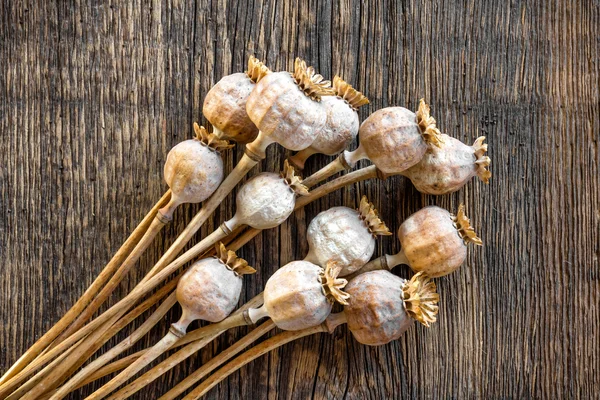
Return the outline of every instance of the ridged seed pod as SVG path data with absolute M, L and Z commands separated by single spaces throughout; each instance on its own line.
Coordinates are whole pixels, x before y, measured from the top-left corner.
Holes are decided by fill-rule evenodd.
M 348 296 L 341 289 L 347 284 L 346 280 L 337 278 L 340 268 L 331 262 L 325 269 L 306 261 L 293 261 L 279 269 L 267 282 L 264 292 L 264 303 L 263 307 L 267 314 L 279 328 L 286 330 L 298 330 L 321 324 L 331 312 L 333 302 L 337 301 L 345 305 Z
M 458 269 L 466 259 L 468 242 L 481 245 L 482 241 L 477 236 L 464 211 L 464 205 L 461 204 L 456 215 L 453 215 L 446 210 L 436 206 L 425 207 L 411 216 L 403 222 L 399 229 L 398 234 L 404 256 L 412 270 L 416 272 L 422 271 L 431 277 L 438 277 L 446 275 Z
M 265 65 L 251 55 L 248 62 L 248 71 L 244 73 L 236 73 L 224 77 L 212 87 L 205 97 L 203 108 L 203 113 L 220 137 L 233 140 L 239 143 L 247 143 L 253 141 L 258 134 L 258 130 L 246 112 L 246 103 L 250 94 L 258 82 L 265 76 L 271 72 Z
M 406 170 L 402 174 L 410 179 L 416 188 L 422 193 L 436 195 L 446 194 L 456 191 L 465 185 L 476 174 L 484 183 L 488 183 L 492 173 L 488 169 L 491 159 L 484 155 L 487 150 L 487 144 L 483 143 L 485 137 L 479 137 L 472 146 L 468 146 L 458 140 L 442 134 L 443 147 L 430 147 L 422 158 L 417 164 Z
M 235 219 L 256 229 L 269 229 L 279 225 L 285 221 L 294 210 L 296 195 L 308 195 L 308 189 L 301 183 L 301 179 L 295 175 L 293 167 L 285 160 L 284 169 L 281 174 L 269 173 L 260 173 L 245 183 L 237 193 L 237 210 Z
M 174 209 L 178 204 L 189 203 L 200 203 L 210 197 L 219 186 L 224 176 L 223 164 L 220 151 L 233 147 L 227 141 L 218 139 L 214 134 L 207 133 L 204 127 L 200 127 L 195 122 L 194 127 L 196 138 L 184 141 L 173 147 L 168 154 L 164 168 L 164 179 L 171 189 L 172 193 L 169 208 Z
M 435 124 L 435 119 L 429 115 L 429 107 L 422 99 L 416 114 L 409 110 L 401 107 L 390 107 L 379 110 L 370 115 L 362 124 L 359 131 L 360 146 L 372 162 L 382 171 L 389 174 L 397 174 L 418 163 L 424 155 L 430 145 L 441 146 L 440 133 Z
M 386 225 L 379 217 L 377 211 L 364 195 L 358 210 L 345 207 L 334 207 L 319 214 L 311 221 L 307 231 L 307 238 L 309 246 L 309 252 L 305 259 L 319 265 L 325 265 L 329 262 L 335 262 L 342 267 L 339 276 L 345 276 L 359 269 L 372 258 L 375 247 L 375 238 L 379 235 L 392 235 Z
M 182 320 L 194 320 L 198 319 L 213 322 L 221 321 L 231 313 L 238 303 L 242 286 L 242 275 L 256 272 L 245 260 L 237 257 L 233 251 L 228 251 L 223 244 L 219 243 L 216 247 L 218 256 L 211 258 L 203 259 L 193 264 L 180 280 L 177 286 L 176 295 L 178 301 L 182 307 L 183 313 Z
M 310 146 L 322 129 L 326 121 L 326 110 L 320 102 L 321 96 L 333 94 L 329 81 L 325 81 L 321 75 L 316 74 L 314 68 L 306 66 L 304 61 L 296 58 L 294 75 L 287 72 L 278 72 L 269 74 L 259 81 L 252 92 L 248 97 L 246 108 L 247 113 L 260 132 L 258 138 L 254 141 L 267 141 L 271 143 L 275 142 L 290 150 L 298 151 Z
M 348 305 L 343 308 L 347 321 L 348 327 L 357 341 L 366 345 L 376 346 L 385 344 L 397 339 L 416 321 L 428 326 L 435 321 L 438 308 L 439 296 L 436 291 L 436 284 L 422 273 L 416 274 L 408 281 L 398 277 L 387 271 L 373 271 L 359 275 L 348 283 L 345 289 L 349 296 Z

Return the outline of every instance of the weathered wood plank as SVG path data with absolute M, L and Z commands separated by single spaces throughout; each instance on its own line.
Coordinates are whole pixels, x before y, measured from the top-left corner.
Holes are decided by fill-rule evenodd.
M 291 68 L 295 56 L 304 57 L 328 78 L 337 73 L 368 95 L 372 103 L 360 111 L 361 118 L 382 107 L 396 104 L 414 108 L 422 96 L 429 100 L 442 131 L 469 143 L 480 135 L 488 136 L 494 176 L 489 187 L 475 181 L 458 193 L 437 198 L 421 195 L 401 177 L 355 185 L 306 207 L 278 229 L 265 232 L 240 252 L 260 269 L 246 284 L 242 301 L 255 295 L 278 266 L 306 255 L 305 228 L 318 212 L 335 205 L 355 206 L 363 193 L 372 198 L 393 231 L 408 215 L 431 203 L 453 210 L 463 201 L 486 246 L 472 250 L 465 266 L 452 276 L 437 280 L 442 297 L 439 322 L 428 330 L 417 325 L 398 341 L 375 349 L 359 345 L 344 327 L 331 336 L 321 335 L 290 344 L 241 370 L 209 394 L 208 398 L 334 398 L 595 397 L 600 391 L 600 358 L 596 344 L 600 342 L 600 179 L 599 131 L 600 127 L 599 2 L 479 2 L 471 0 L 426 3 L 414 1 L 281 1 L 250 4 L 226 0 L 111 3 L 32 2 L 27 4 L 5 1 L 0 6 L 0 276 L 0 370 L 4 370 L 70 307 L 166 187 L 162 181 L 162 165 L 169 148 L 190 136 L 193 121 L 205 122 L 201 112 L 205 94 L 223 75 L 244 70 L 248 55 L 254 54 L 274 69 Z M 200 207 L 184 206 L 112 298 L 115 302 L 137 283 Z M 162 393 L 248 331 L 237 328 L 151 385 L 148 393 Z M 235 201 L 230 195 L 197 237 L 206 235 L 234 213 Z M 264 163 L 252 173 L 278 170 L 287 152 L 272 146 Z M 176 308 L 134 350 L 153 344 L 179 312 Z M 397 251 L 400 244 L 392 237 L 379 240 L 377 253 Z M 306 173 L 311 173 L 331 158 L 319 156 L 309 161 Z M 228 170 L 241 158 L 241 148 L 224 156 Z M 93 384 L 72 398 L 91 393 Z M 397 273 L 407 277 L 410 271 L 399 266 Z

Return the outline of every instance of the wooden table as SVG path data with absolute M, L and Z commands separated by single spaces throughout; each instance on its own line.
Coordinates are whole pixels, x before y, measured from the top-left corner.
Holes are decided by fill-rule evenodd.
M 326 197 L 294 215 L 279 228 L 264 232 L 240 252 L 260 271 L 246 283 L 242 301 L 261 291 L 268 277 L 282 264 L 304 257 L 308 249 L 304 236 L 308 223 L 319 212 L 337 204 L 355 207 L 362 194 L 369 196 L 393 231 L 412 213 L 431 203 L 454 211 L 462 201 L 486 246 L 470 249 L 466 264 L 457 272 L 437 281 L 441 295 L 439 321 L 429 329 L 416 325 L 399 341 L 375 349 L 359 345 L 345 328 L 298 341 L 245 367 L 211 392 L 208 398 L 347 398 L 351 399 L 428 398 L 523 398 L 596 397 L 600 391 L 600 247 L 599 108 L 600 58 L 600 4 L 596 1 L 537 1 L 336 2 L 316 1 L 305 3 L 282 1 L 248 5 L 244 2 L 109 2 L 93 5 L 60 1 L 4 2 L 0 7 L 0 243 L 0 370 L 4 371 L 72 305 L 167 186 L 162 179 L 162 165 L 171 146 L 192 136 L 192 122 L 205 122 L 201 108 L 208 89 L 224 75 L 244 70 L 248 56 L 254 54 L 274 70 L 291 69 L 296 56 L 303 57 L 327 78 L 337 73 L 368 95 L 372 103 L 359 111 L 362 119 L 381 107 L 400 105 L 415 109 L 419 98 L 426 97 L 443 132 L 469 143 L 484 134 L 490 144 L 493 178 L 488 186 L 474 180 L 458 193 L 440 197 L 421 195 L 402 177 L 359 184 Z M 184 206 L 112 298 L 112 303 L 134 287 L 200 207 Z M 140 399 L 156 397 L 248 331 L 238 328 L 156 381 Z M 235 201 L 230 195 L 197 237 L 204 236 L 233 214 Z M 272 145 L 265 162 L 253 172 L 278 170 L 288 153 Z M 177 308 L 134 349 L 153 344 L 179 315 Z M 376 255 L 400 249 L 395 235 L 378 241 Z M 309 161 L 306 173 L 312 173 L 331 159 L 320 155 Z M 243 153 L 239 146 L 224 157 L 229 171 Z M 81 398 L 93 389 L 87 386 L 72 398 Z M 397 267 L 396 273 L 407 278 L 408 268 Z

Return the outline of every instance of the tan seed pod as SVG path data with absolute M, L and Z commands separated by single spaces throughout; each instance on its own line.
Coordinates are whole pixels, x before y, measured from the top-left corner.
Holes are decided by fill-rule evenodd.
M 379 110 L 369 116 L 362 124 L 359 131 L 360 146 L 357 150 L 358 154 L 351 158 L 364 158 L 363 153 L 382 171 L 389 174 L 397 174 L 411 167 L 419 162 L 429 147 L 434 146 L 441 146 L 440 134 L 435 125 L 435 121 L 429 114 L 429 108 L 422 99 L 417 114 L 401 107 L 390 107 Z
M 318 214 L 311 222 L 307 230 L 307 239 L 309 246 L 309 251 L 305 259 L 319 265 L 325 265 L 329 262 L 334 262 L 341 266 L 340 276 L 346 276 L 358 270 L 371 259 L 375 248 L 375 240 L 378 235 L 391 235 L 384 223 L 380 220 L 372 204 L 363 196 L 359 210 L 351 209 L 347 207 L 334 207 Z
M 213 86 L 206 96 L 203 107 L 203 113 L 208 120 L 222 137 L 233 140 L 239 143 L 247 143 L 253 141 L 258 134 L 258 129 L 249 117 L 246 111 L 246 102 L 256 83 L 271 72 L 265 65 L 251 55 L 248 62 L 248 71 L 244 73 L 236 73 L 224 77 Z
M 329 264 L 327 273 L 319 266 L 306 261 L 293 261 L 279 269 L 267 282 L 264 293 L 264 302 L 263 309 L 278 327 L 285 330 L 298 330 L 318 325 L 324 321 L 330 313 L 332 308 L 332 299 L 348 300 L 346 296 L 341 290 L 346 281 L 337 279 L 337 267 L 333 264 Z M 250 317 L 254 318 L 251 312 Z M 327 289 L 322 288 L 326 285 Z
M 174 146 L 168 154 L 164 168 L 164 177 L 172 192 L 171 203 L 181 204 L 186 203 L 199 203 L 208 198 L 218 187 L 222 181 L 224 176 L 223 163 L 219 152 L 232 146 L 228 142 L 218 139 L 215 135 L 207 133 L 204 127 L 200 127 L 195 122 L 194 127 L 196 138 L 184 141 Z
M 484 183 L 488 183 L 492 173 L 488 169 L 491 159 L 483 154 L 487 151 L 487 144 L 483 143 L 485 137 L 479 137 L 472 146 L 468 146 L 458 140 L 444 134 L 440 136 L 445 144 L 441 147 L 431 146 L 418 164 L 402 172 L 404 176 L 408 177 L 419 191 L 426 194 L 439 195 L 450 193 L 458 190 L 464 186 L 472 177 L 477 175 Z
M 402 252 L 412 270 L 416 272 L 422 271 L 431 277 L 438 277 L 446 275 L 454 271 L 460 267 L 466 258 L 467 252 L 467 244 L 471 242 L 478 245 L 482 244 L 481 240 L 477 237 L 468 219 L 464 213 L 464 206 L 461 205 L 456 216 L 439 207 L 433 206 L 426 207 L 409 217 L 399 228 L 398 235 L 402 248 Z
M 409 281 L 400 278 L 387 271 L 372 271 L 359 275 L 350 281 L 346 287 L 346 292 L 350 295 L 349 305 L 344 307 L 344 312 L 349 328 L 356 340 L 363 344 L 374 346 L 386 344 L 399 338 L 416 320 L 427 326 L 435 320 L 438 309 L 437 304 L 439 300 L 435 284 L 423 274 L 417 274 Z
M 324 81 L 320 75 L 316 74 L 312 67 L 307 67 L 303 61 L 297 59 L 295 65 L 295 71 L 293 75 L 287 72 L 278 72 L 269 74 L 259 81 L 248 98 L 246 105 L 246 110 L 250 118 L 261 132 L 254 142 L 258 141 L 262 144 L 275 142 L 290 150 L 298 151 L 310 146 L 322 129 L 326 121 L 326 112 L 320 101 L 321 96 L 332 94 L 328 81 Z M 251 152 L 254 147 L 250 145 Z
M 219 243 L 216 247 L 217 251 L 217 257 L 204 259 L 198 261 L 192 265 L 179 281 L 176 292 L 177 299 L 183 310 L 182 320 L 194 320 L 199 319 L 211 322 L 221 321 L 231 313 L 238 303 L 242 285 L 242 275 L 255 273 L 254 269 L 248 266 L 246 261 L 236 256 L 235 252 L 227 250 L 223 244 Z

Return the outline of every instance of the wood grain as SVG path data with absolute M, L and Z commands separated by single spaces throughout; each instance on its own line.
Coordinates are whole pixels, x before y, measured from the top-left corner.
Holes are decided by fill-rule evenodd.
M 335 205 L 355 206 L 363 193 L 370 196 L 393 231 L 410 214 L 431 203 L 453 210 L 463 201 L 486 247 L 473 249 L 463 269 L 437 281 L 442 298 L 439 322 L 429 329 L 417 326 L 396 342 L 373 349 L 358 344 L 345 329 L 299 340 L 242 369 L 208 395 L 214 399 L 263 398 L 528 398 L 597 397 L 600 392 L 600 189 L 599 170 L 600 92 L 600 4 L 597 0 L 577 1 L 359 1 L 255 2 L 174 0 L 141 2 L 2 1 L 0 14 L 0 371 L 4 371 L 69 308 L 164 190 L 161 166 L 171 146 L 192 136 L 192 122 L 205 122 L 200 111 L 206 91 L 224 75 L 244 70 L 247 57 L 253 53 L 275 70 L 291 68 L 295 56 L 303 57 L 327 77 L 339 74 L 369 96 L 371 104 L 360 110 L 361 118 L 382 107 L 399 104 L 414 109 L 419 98 L 426 97 L 442 131 L 469 143 L 482 134 L 489 138 L 493 177 L 489 186 L 474 181 L 457 194 L 441 197 L 423 196 L 402 178 L 359 184 L 331 195 L 295 214 L 280 228 L 264 232 L 240 252 L 260 270 L 245 286 L 242 301 L 258 293 L 278 266 L 306 255 L 305 227 L 318 212 Z M 184 206 L 113 297 L 112 302 L 123 296 L 160 256 L 199 207 Z M 228 334 L 151 385 L 139 399 L 158 396 L 246 332 L 243 328 Z M 235 197 L 229 196 L 197 238 L 209 233 L 233 213 Z M 177 308 L 131 352 L 154 343 L 178 316 Z M 287 153 L 273 146 L 259 170 L 277 171 Z M 396 238 L 381 238 L 376 254 L 399 250 Z M 308 161 L 308 174 L 330 159 L 321 155 Z M 229 170 L 242 155 L 239 148 L 225 157 Z M 90 385 L 73 396 L 80 399 L 94 388 Z M 402 266 L 396 273 L 409 276 Z

